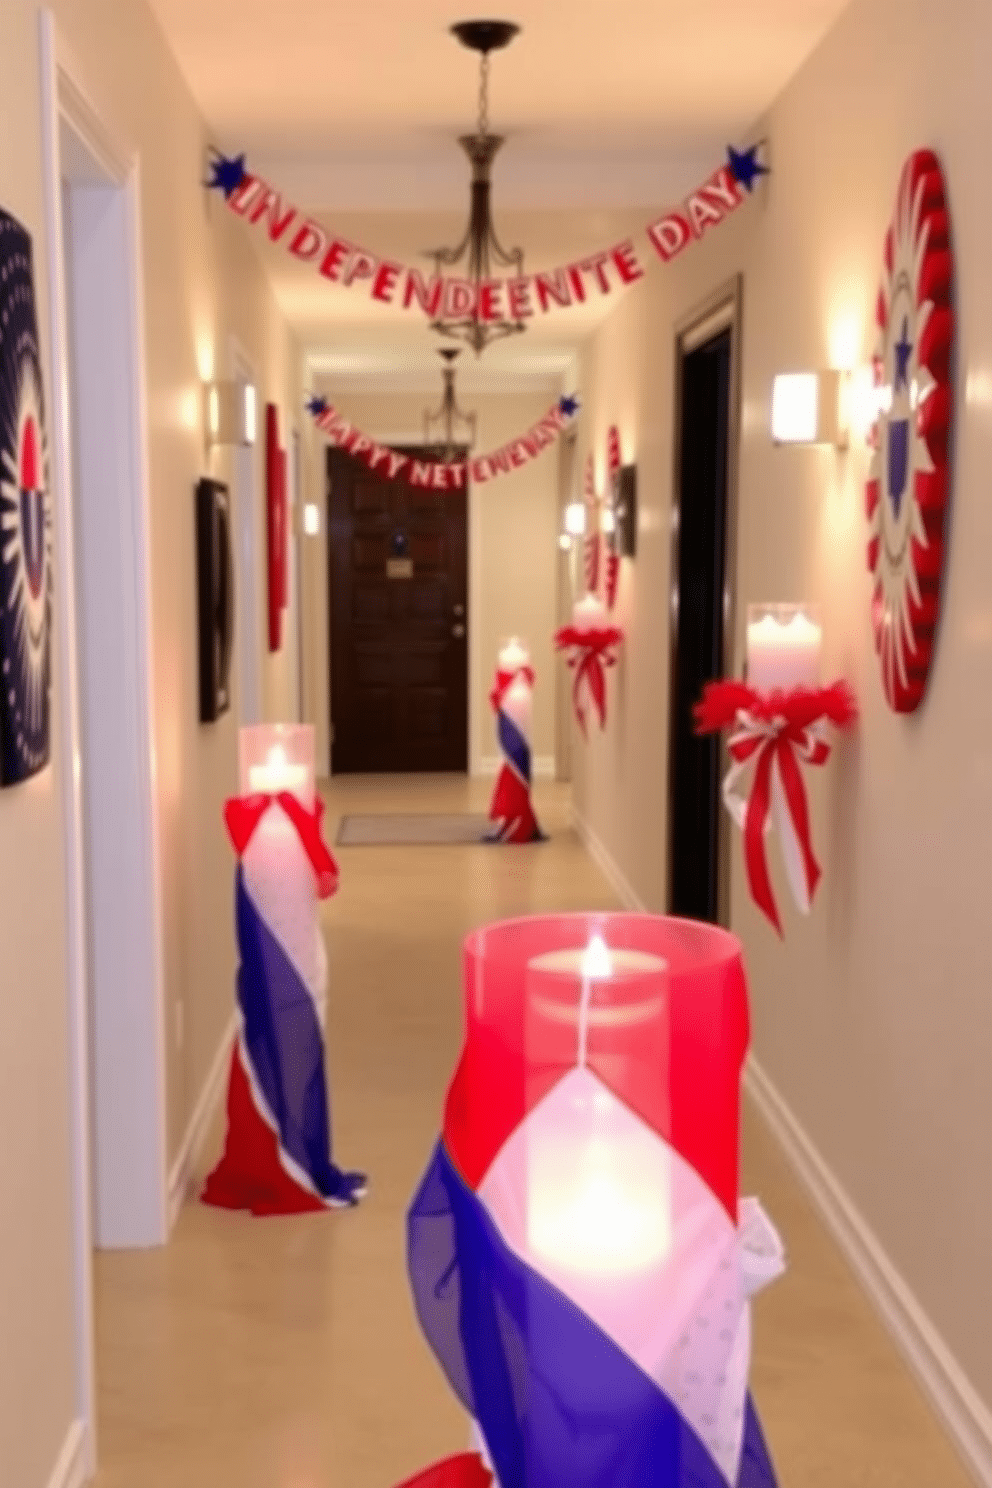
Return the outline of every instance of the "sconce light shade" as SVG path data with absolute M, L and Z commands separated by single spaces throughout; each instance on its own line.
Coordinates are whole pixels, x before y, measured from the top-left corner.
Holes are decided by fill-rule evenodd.
M 579 537 L 584 535 L 586 528 L 586 508 L 584 502 L 572 502 L 566 507 L 564 516 L 565 534 L 569 537 Z
M 318 536 L 320 529 L 320 514 L 319 507 L 314 503 L 306 503 L 303 510 L 303 521 L 304 533 L 308 536 Z
M 257 403 L 255 386 L 239 381 L 222 381 L 208 384 L 205 390 L 207 443 L 211 446 L 254 446 L 257 436 Z
M 775 444 L 824 444 L 844 448 L 847 444 L 847 425 L 843 394 L 845 378 L 839 371 L 820 371 L 777 375 L 773 382 L 771 428 Z

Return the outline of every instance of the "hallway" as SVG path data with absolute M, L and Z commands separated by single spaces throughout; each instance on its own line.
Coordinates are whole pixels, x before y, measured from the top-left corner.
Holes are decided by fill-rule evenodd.
M 389 1488 L 466 1443 L 466 1422 L 418 1331 L 405 1276 L 404 1214 L 438 1133 L 442 1096 L 455 1062 L 461 1030 L 460 942 L 471 926 L 530 912 L 617 907 L 617 900 L 570 826 L 569 788 L 545 785 L 536 792 L 539 815 L 552 840 L 537 848 L 338 848 L 342 890 L 324 909 L 329 963 L 329 1051 L 335 1156 L 345 1165 L 367 1169 L 372 1191 L 358 1211 L 309 1218 L 253 1220 L 188 1203 L 171 1244 L 161 1250 L 96 1256 L 100 1488 Z M 888 1338 L 757 1117 L 748 1109 L 745 1122 L 744 1191 L 758 1193 L 786 1241 L 790 1270 L 756 1303 L 753 1389 L 783 1488 L 962 1488 L 970 1481 Z M 490 785 L 460 778 L 397 780 L 344 777 L 327 786 L 327 839 L 333 842 L 339 816 L 353 811 L 484 811 Z M 219 1117 L 202 1169 L 214 1161 L 222 1135 Z

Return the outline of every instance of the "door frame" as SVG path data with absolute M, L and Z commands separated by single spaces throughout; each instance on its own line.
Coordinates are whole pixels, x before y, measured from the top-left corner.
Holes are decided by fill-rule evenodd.
M 679 580 L 683 396 L 682 365 L 685 357 L 725 330 L 731 333 L 724 582 L 722 599 L 723 619 L 723 676 L 731 677 L 735 666 L 737 575 L 739 467 L 742 383 L 743 278 L 739 273 L 719 287 L 674 324 L 674 405 L 672 508 L 670 531 L 669 654 L 669 723 L 667 803 L 672 802 L 675 785 L 675 751 L 671 744 L 675 713 L 674 689 L 679 639 Z M 727 928 L 730 923 L 731 822 L 728 811 L 718 810 L 718 923 Z M 673 817 L 670 809 L 666 811 L 668 893 L 673 881 Z
M 137 156 L 111 133 L 73 74 L 52 11 L 41 9 L 38 21 L 44 215 L 49 313 L 50 414 L 57 595 L 55 610 L 59 742 L 65 875 L 71 1145 L 72 1263 L 75 1339 L 75 1401 L 78 1460 L 87 1477 L 97 1468 L 96 1405 L 92 1258 L 95 1222 L 91 1057 L 90 910 L 82 769 L 83 743 L 80 649 L 82 642 L 71 413 L 71 333 L 64 256 L 62 127 L 70 128 L 112 192 L 123 290 L 122 329 L 128 377 L 117 419 L 129 497 L 117 547 L 123 608 L 119 625 L 121 650 L 107 662 L 121 675 L 127 715 L 124 741 L 133 814 L 129 873 L 115 880 L 120 920 L 134 927 L 135 967 L 149 993 L 135 1025 L 140 1039 L 145 1100 L 141 1154 L 148 1167 L 143 1213 L 130 1216 L 143 1244 L 163 1244 L 168 1236 L 164 978 L 158 808 L 156 796 L 148 458 L 140 226 L 140 180 Z

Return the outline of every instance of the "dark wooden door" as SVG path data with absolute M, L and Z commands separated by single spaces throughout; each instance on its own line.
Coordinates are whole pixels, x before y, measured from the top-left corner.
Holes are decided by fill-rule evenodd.
M 340 450 L 328 449 L 328 540 L 329 544 L 332 772 L 465 772 L 468 764 L 467 504 L 465 491 L 429 491 L 384 478 Z M 407 453 L 425 457 L 422 448 Z
M 697 737 L 693 725 L 693 708 L 706 683 L 722 675 L 724 644 L 723 614 L 727 537 L 728 457 L 730 421 L 731 333 L 728 329 L 683 357 L 680 368 L 680 450 L 677 569 L 678 598 L 671 692 L 670 869 L 670 912 L 676 915 L 717 923 L 719 915 L 720 737 Z

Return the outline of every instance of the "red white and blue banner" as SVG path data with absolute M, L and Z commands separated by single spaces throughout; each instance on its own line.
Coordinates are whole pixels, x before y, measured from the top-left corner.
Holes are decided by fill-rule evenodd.
M 843 681 L 822 689 L 798 689 L 766 695 L 732 679 L 708 683 L 695 710 L 695 733 L 702 735 L 729 730 L 728 747 L 732 763 L 723 783 L 723 800 L 742 834 L 746 872 L 752 899 L 780 935 L 784 934 L 772 885 L 767 854 L 767 840 L 772 829 L 777 836 L 790 893 L 801 914 L 808 914 L 822 873 L 814 851 L 808 799 L 801 766 L 821 767 L 832 753 L 826 732 L 828 724 L 843 731 L 855 722 L 858 713 L 852 692 Z M 751 771 L 748 790 L 740 790 L 741 778 Z
M 642 248 L 631 238 L 550 270 L 505 279 L 493 278 L 477 286 L 464 278 L 422 274 L 422 270 L 382 257 L 337 234 L 289 202 L 274 186 L 250 171 L 245 153 L 230 157 L 214 151 L 208 187 L 221 193 L 229 210 L 330 283 L 363 293 L 376 302 L 423 314 L 428 319 L 474 319 L 487 324 L 506 319 L 520 321 L 582 304 L 642 280 L 646 272 Z M 665 264 L 729 219 L 748 199 L 758 178 L 768 170 L 759 159 L 760 145 L 740 151 L 728 147 L 726 161 L 679 204 L 645 226 L 646 246 Z
M 202 1196 L 204 1203 L 259 1215 L 289 1214 L 352 1206 L 362 1198 L 368 1184 L 363 1174 L 344 1172 L 332 1162 L 322 1023 L 326 969 L 315 900 L 331 896 L 337 889 L 338 869 L 321 835 L 322 801 L 310 812 L 289 792 L 238 797 L 225 803 L 225 822 L 239 860 L 236 875 L 236 921 L 240 964 L 237 980 L 239 1030 L 230 1073 L 225 1153 L 207 1181 Z
M 313 396 L 306 404 L 318 430 L 336 447 L 345 451 L 381 476 L 417 487 L 437 491 L 465 490 L 469 481 L 478 485 L 522 468 L 545 452 L 575 421 L 580 409 L 578 397 L 561 397 L 530 429 L 493 452 L 458 461 L 418 460 L 379 443 L 353 425 L 323 397 Z
M 34 292 L 31 238 L 14 218 L 0 210 L 0 669 L 0 786 L 16 785 L 46 767 L 50 757 L 51 642 L 53 590 L 52 512 L 41 365 Z
M 707 1130 L 721 1124 L 716 1114 L 698 1109 L 698 1092 L 713 1082 L 699 1071 L 713 1060 L 707 1041 L 672 1028 L 671 1062 L 681 1075 L 655 1118 L 638 1085 L 637 1065 L 600 1050 L 566 1072 L 541 1070 L 529 1079 L 498 1040 L 476 1059 L 467 1052 L 447 1098 L 443 1131 L 408 1215 L 408 1266 L 418 1319 L 449 1384 L 478 1428 L 480 1449 L 448 1460 L 410 1480 L 406 1488 L 572 1488 L 775 1488 L 775 1475 L 748 1389 L 751 1344 L 750 1298 L 785 1269 L 781 1242 L 755 1200 L 737 1201 L 736 1186 Z M 638 1257 L 627 1274 L 605 1278 L 583 1260 L 596 1243 L 579 1231 L 556 1249 L 540 1243 L 528 1202 L 528 1182 L 556 1140 L 591 1103 L 641 1164 L 669 1174 L 670 1231 L 665 1251 Z M 470 1103 L 480 1119 L 465 1120 Z M 640 1233 L 627 1237 L 636 1251 Z
M 501 763 L 489 811 L 490 820 L 498 824 L 490 840 L 505 843 L 524 844 L 545 840 L 535 815 L 531 799 L 532 761 L 529 726 L 532 713 L 532 698 L 535 676 L 533 668 L 528 665 L 511 670 L 501 668 L 497 672 L 490 699 L 497 721 L 497 734 L 501 757 Z

